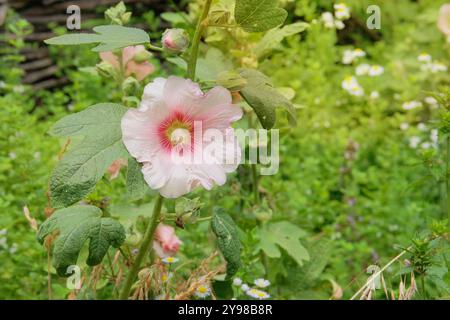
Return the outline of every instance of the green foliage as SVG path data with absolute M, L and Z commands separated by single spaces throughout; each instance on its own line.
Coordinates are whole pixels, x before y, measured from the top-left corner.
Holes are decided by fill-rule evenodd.
M 254 53 L 255 53 L 257 57 L 262 57 L 267 54 L 273 49 L 280 45 L 281 41 L 287 37 L 300 33 L 304 31 L 308 28 L 308 24 L 304 22 L 297 22 L 285 26 L 273 29 L 268 31 L 254 49 Z
M 107 217 L 102 217 L 102 212 L 99 208 L 91 206 L 74 206 L 54 212 L 51 217 L 42 224 L 37 235 L 39 241 L 43 243 L 46 236 L 57 230 L 59 233 L 58 237 L 54 244 L 53 259 L 55 268 L 60 276 L 66 276 L 67 268 L 72 265 L 76 264 L 80 251 L 85 243 L 89 238 L 89 253 L 86 263 L 91 266 L 101 263 L 110 246 L 117 248 L 125 241 L 125 232 L 123 227 L 114 219 Z
M 273 86 L 269 78 L 257 70 L 247 69 L 240 69 L 239 72 L 242 77 L 247 81 L 245 86 L 241 89 L 241 94 L 247 103 L 252 107 L 263 127 L 270 130 L 275 124 L 276 118 L 276 107 L 284 107 L 287 111 L 289 120 L 292 125 L 296 124 L 295 110 L 291 102 L 276 90 Z
M 217 244 L 227 263 L 227 279 L 236 274 L 241 265 L 241 260 L 240 255 L 241 249 L 241 245 L 237 231 L 237 228 L 232 218 L 227 214 L 225 212 L 223 208 L 217 207 L 213 209 L 213 214 L 211 224 L 212 229 L 217 238 Z
M 136 28 L 126 27 L 115 25 L 106 25 L 104 26 L 98 26 L 93 28 L 94 33 L 82 33 L 78 34 L 74 33 L 62 35 L 45 40 L 45 43 L 52 45 L 75 45 L 99 43 L 99 44 L 91 50 L 97 52 L 110 51 L 123 48 L 127 46 L 149 43 L 150 41 L 148 34 L 144 31 Z
M 61 137 L 68 137 L 83 136 L 82 141 L 76 144 L 61 160 L 53 171 L 50 182 L 51 197 L 53 206 L 57 208 L 72 205 L 91 192 L 106 170 L 114 160 L 127 157 L 127 153 L 123 145 L 120 125 L 121 119 L 126 110 L 122 105 L 104 103 L 92 106 L 83 111 L 66 117 L 57 122 L 49 132 L 54 135 Z
M 298 265 L 302 266 L 304 262 L 309 260 L 309 255 L 307 251 L 298 239 L 305 236 L 305 232 L 301 229 L 288 221 L 281 221 L 279 222 L 271 223 L 262 227 L 259 231 L 258 237 L 260 242 L 255 250 L 262 250 L 269 258 L 281 258 L 281 252 L 279 248 L 284 249 L 297 263 Z
M 284 22 L 287 16 L 287 11 L 277 6 L 278 0 L 236 0 L 235 17 L 236 22 L 247 32 L 262 32 L 276 27 Z
M 130 157 L 128 159 L 128 166 L 126 184 L 128 194 L 131 200 L 135 200 L 140 199 L 145 195 L 149 188 L 144 179 L 143 175 L 141 171 L 141 166 L 134 158 Z

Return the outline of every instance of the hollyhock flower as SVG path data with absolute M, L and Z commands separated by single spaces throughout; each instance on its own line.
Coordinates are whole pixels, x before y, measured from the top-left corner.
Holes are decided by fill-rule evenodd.
M 218 86 L 205 93 L 201 91 L 199 85 L 189 80 L 172 76 L 167 79 L 161 78 L 156 79 L 145 87 L 141 103 L 139 109 L 131 109 L 127 111 L 122 120 L 123 142 L 130 153 L 138 162 L 143 163 L 142 171 L 146 182 L 153 189 L 158 190 L 161 195 L 167 198 L 177 198 L 189 192 L 198 186 L 209 190 L 215 185 L 223 185 L 226 181 L 226 173 L 233 172 L 237 167 L 240 161 L 241 151 L 231 123 L 242 118 L 242 111 L 240 107 L 232 104 L 232 97 L 230 92 L 222 87 Z
M 450 4 L 445 4 L 443 5 L 442 5 L 439 12 L 439 16 L 437 24 L 438 28 L 446 37 L 450 37 Z
M 161 258 L 165 258 L 176 254 L 182 242 L 176 235 L 173 227 L 160 223 L 155 231 L 155 240 L 153 246 L 156 252 Z
M 155 68 L 150 62 L 146 61 L 145 57 L 149 58 L 148 57 L 149 53 L 145 49 L 144 45 L 139 45 L 135 46 L 131 46 L 125 47 L 122 51 L 122 64 L 125 70 L 125 76 L 135 75 L 136 79 L 140 81 L 153 72 Z M 101 52 L 100 57 L 103 61 L 108 63 L 113 66 L 114 69 L 119 70 L 121 69 L 121 65 L 118 56 L 112 52 Z

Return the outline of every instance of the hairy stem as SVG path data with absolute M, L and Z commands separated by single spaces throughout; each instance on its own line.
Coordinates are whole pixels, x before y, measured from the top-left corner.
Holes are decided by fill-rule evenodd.
M 446 142 L 446 155 L 445 176 L 445 182 L 446 192 L 447 212 L 448 223 L 450 227 L 450 183 L 449 179 L 450 159 L 450 135 L 448 134 L 447 133 Z
M 131 288 L 134 280 L 144 259 L 148 254 L 150 250 L 155 230 L 159 222 L 159 219 L 161 214 L 161 210 L 163 199 L 161 195 L 159 195 L 155 203 L 151 220 L 149 223 L 145 232 L 143 240 L 139 249 L 138 254 L 128 275 L 125 281 L 125 284 L 120 295 L 119 299 L 124 300 L 128 299 Z
M 260 203 L 259 188 L 258 181 L 259 183 L 259 178 L 257 172 L 257 165 L 255 164 L 251 164 L 252 174 L 253 182 L 253 186 L 254 200 L 255 204 L 259 205 Z
M 193 81 L 195 80 L 195 76 L 198 53 L 201 36 L 203 32 L 206 27 L 205 21 L 208 15 L 210 8 L 212 0 L 206 0 L 205 4 L 202 11 L 197 24 L 192 43 L 190 53 L 187 69 L 187 76 Z

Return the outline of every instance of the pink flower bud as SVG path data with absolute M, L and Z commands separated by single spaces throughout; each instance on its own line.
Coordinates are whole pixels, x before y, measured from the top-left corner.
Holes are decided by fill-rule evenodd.
M 162 44 L 165 49 L 170 52 L 175 53 L 179 53 L 183 52 L 188 48 L 189 42 L 189 37 L 186 31 L 183 29 L 174 28 L 176 29 L 166 29 L 163 35 L 162 40 Z
M 182 242 L 176 235 L 173 227 L 160 223 L 157 228 L 155 232 L 155 239 L 153 247 L 158 255 L 162 258 L 175 255 L 178 250 Z

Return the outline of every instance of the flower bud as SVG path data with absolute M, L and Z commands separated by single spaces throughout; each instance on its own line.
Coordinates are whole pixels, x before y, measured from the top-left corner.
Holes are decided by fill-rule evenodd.
M 141 50 L 134 55 L 133 59 L 135 62 L 140 64 L 141 63 L 147 62 L 152 56 L 152 55 L 149 51 L 145 50 Z
M 122 84 L 122 90 L 125 96 L 130 96 L 134 95 L 134 94 L 139 87 L 139 83 L 138 80 L 133 77 L 130 76 L 125 79 Z
M 129 21 L 131 17 L 131 12 L 126 12 L 126 7 L 122 0 L 116 6 L 112 7 L 105 11 L 105 17 L 110 20 L 112 24 L 123 25 L 129 22 Z
M 101 76 L 109 78 L 110 77 L 114 77 L 116 71 L 114 67 L 114 66 L 107 62 L 103 61 L 96 65 L 96 70 Z
M 189 37 L 187 33 L 184 29 L 175 28 L 173 29 L 166 29 L 162 37 L 162 44 L 164 49 L 172 53 L 179 53 L 183 52 L 188 48 L 189 42 Z

